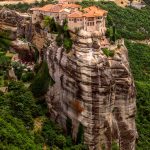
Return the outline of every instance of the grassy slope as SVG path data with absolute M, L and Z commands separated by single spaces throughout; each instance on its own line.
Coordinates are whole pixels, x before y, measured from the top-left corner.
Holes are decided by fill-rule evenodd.
M 146 45 L 142 44 L 137 44 L 126 41 L 126 45 L 129 51 L 129 59 L 131 68 L 135 81 L 136 88 L 137 92 L 137 109 L 138 107 L 136 122 L 137 120 L 137 127 L 139 135 L 139 141 L 137 145 L 137 149 L 140 150 L 149 150 L 150 146 L 150 139 L 149 135 L 150 131 L 150 47 Z

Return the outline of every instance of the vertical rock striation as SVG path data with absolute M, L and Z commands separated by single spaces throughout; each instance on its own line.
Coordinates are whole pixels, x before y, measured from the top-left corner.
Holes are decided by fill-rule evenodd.
M 72 121 L 72 135 L 75 140 L 76 138 L 80 122 L 84 128 L 84 141 L 88 146 L 90 150 L 99 150 L 103 149 L 110 150 L 112 143 L 116 142 L 121 150 L 135 150 L 135 141 L 137 137 L 137 133 L 135 123 L 136 104 L 135 89 L 132 76 L 129 67 L 127 50 L 122 41 L 119 41 L 120 47 L 118 49 L 116 45 L 109 48 L 111 49 L 115 49 L 115 55 L 112 57 L 106 57 L 101 48 L 98 40 L 100 35 L 94 33 L 92 34 L 86 33 L 81 31 L 78 36 L 74 35 L 74 44 L 71 52 L 67 54 L 62 47 L 58 48 L 55 40 L 55 36 L 51 34 L 49 38 L 50 42 L 50 46 L 48 47 L 45 55 L 48 65 L 50 74 L 55 81 L 55 84 L 49 88 L 47 95 L 47 101 L 51 117 L 62 126 L 66 129 L 66 120 L 68 116 Z
M 89 33 L 82 31 L 77 35 L 72 33 L 72 36 L 74 42 L 72 50 L 67 54 L 63 47 L 58 48 L 55 41 L 56 35 L 49 34 L 48 39 L 50 45 L 44 53 L 48 64 L 50 75 L 54 79 L 55 83 L 49 90 L 46 96 L 51 118 L 57 122 L 66 130 L 66 121 L 68 116 L 72 121 L 72 135 L 75 141 L 76 140 L 79 124 L 82 124 L 84 128 L 84 141 L 88 146 L 90 150 L 101 150 L 103 149 L 110 150 L 111 146 L 114 142 L 118 144 L 120 150 L 135 150 L 135 142 L 137 137 L 137 133 L 135 123 L 136 104 L 135 89 L 131 72 L 129 67 L 127 50 L 124 45 L 123 41 L 118 41 L 118 44 L 110 46 L 110 50 L 115 50 L 115 55 L 112 57 L 106 57 L 106 56 L 101 49 L 100 40 L 101 36 L 97 33 Z M 38 24 L 33 25 L 29 16 L 24 17 L 17 13 L 3 8 L 0 12 L 0 20 L 1 24 L 0 29 L 3 30 L 7 27 L 15 26 L 11 30 L 13 39 L 20 37 L 24 37 L 38 48 L 39 52 L 42 53 L 47 41 L 45 34 Z M 116 46 L 120 44 L 119 48 Z M 15 47 L 16 45 L 14 41 Z

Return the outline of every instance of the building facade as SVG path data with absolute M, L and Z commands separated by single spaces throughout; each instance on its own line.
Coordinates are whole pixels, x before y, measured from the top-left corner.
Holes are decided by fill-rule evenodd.
M 32 20 L 36 19 L 36 15 L 43 14 L 41 15 L 53 17 L 55 20 L 61 24 L 62 24 L 63 20 L 66 19 L 67 19 L 69 29 L 73 31 L 82 29 L 89 32 L 98 31 L 102 33 L 102 35 L 105 35 L 106 29 L 105 25 L 105 21 L 107 16 L 107 11 L 104 10 L 96 7 L 97 6 L 92 6 L 87 8 L 83 8 L 79 5 L 73 3 L 69 4 L 63 3 L 65 4 L 59 4 L 61 3 L 54 5 L 50 4 L 39 8 L 33 8 L 29 10 L 32 11 L 33 15 Z
M 106 30 L 105 22 L 107 14 L 107 11 L 100 9 L 94 6 L 93 6 L 86 8 L 82 9 L 82 11 L 76 11 L 68 15 L 67 20 L 68 18 L 68 25 L 70 29 L 74 30 L 75 28 L 80 29 L 85 29 L 83 30 L 91 32 L 95 31 L 99 31 L 104 34 L 105 34 Z

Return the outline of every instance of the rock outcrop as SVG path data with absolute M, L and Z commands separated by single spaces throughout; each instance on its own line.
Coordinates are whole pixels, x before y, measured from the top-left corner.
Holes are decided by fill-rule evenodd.
M 16 12 L 16 11 L 5 8 L 2 8 L 0 11 L 0 30 L 4 30 L 4 29 L 6 30 L 7 28 L 7 31 L 12 32 L 15 36 L 16 37 L 12 40 L 16 40 L 14 39 L 18 37 L 24 38 L 28 40 L 31 40 L 32 36 L 32 22 L 31 17 L 30 15 Z
M 44 39 L 43 30 L 40 29 L 38 25 L 32 23 L 31 15 L 29 14 L 23 13 L 19 13 L 13 10 L 7 9 L 8 8 L 4 8 L 0 10 L 0 33 L 6 38 L 11 40 L 11 44 L 10 49 L 13 51 L 17 52 L 19 55 L 19 59 L 21 59 L 23 61 L 34 61 L 35 59 L 35 55 L 34 55 L 38 49 L 40 53 L 45 43 Z M 36 47 L 34 46 L 35 44 L 36 46 Z M 43 33 L 40 33 L 41 32 Z
M 55 40 L 55 36 L 51 34 L 50 41 L 50 45 L 47 49 L 45 56 L 49 67 L 50 74 L 55 81 L 55 84 L 49 88 L 47 95 L 47 101 L 51 118 L 63 126 L 67 131 L 66 122 L 68 116 L 72 121 L 72 135 L 75 140 L 76 138 L 79 126 L 79 124 L 82 124 L 84 128 L 84 142 L 88 145 L 90 150 L 99 150 L 103 149 L 110 150 L 113 142 L 117 143 L 121 150 L 135 150 L 135 142 L 137 137 L 137 133 L 135 123 L 136 103 L 135 92 L 135 88 L 129 66 L 127 49 L 125 47 L 123 41 L 118 41 L 120 45 L 118 49 L 116 45 L 109 48 L 115 50 L 115 55 L 112 57 L 106 57 L 96 39 L 99 38 L 93 34 L 91 35 L 81 33 L 76 37 L 74 37 L 74 43 L 71 52 L 67 54 L 63 48 L 63 47 L 58 48 Z M 95 41 L 98 44 L 99 46 L 95 46 Z
M 118 144 L 120 150 L 135 150 L 135 142 L 137 137 L 137 133 L 135 123 L 136 103 L 135 88 L 128 60 L 128 53 L 123 41 L 118 41 L 117 45 L 113 45 L 108 49 L 115 51 L 114 57 L 107 57 L 102 50 L 99 38 L 101 35 L 94 33 L 90 34 L 82 31 L 77 35 L 73 33 L 71 35 L 74 42 L 73 46 L 70 52 L 66 53 L 63 47 L 58 47 L 56 43 L 56 35 L 51 34 L 47 34 L 47 40 L 45 33 L 40 26 L 36 22 L 33 26 L 31 19 L 21 19 L 21 15 L 13 11 L 4 9 L 0 11 L 0 21 L 3 26 L 10 26 L 14 24 L 13 33 L 17 37 L 23 37 L 37 47 L 40 53 L 44 54 L 48 64 L 49 72 L 55 83 L 49 90 L 46 96 L 48 106 L 51 118 L 58 123 L 67 131 L 67 118 L 72 119 L 72 135 L 75 141 L 76 139 L 79 127 L 81 123 L 84 129 L 84 141 L 88 146 L 90 150 L 101 150 L 103 149 L 110 150 L 111 146 L 114 142 Z M 13 42 L 13 47 L 19 51 L 23 49 L 27 52 L 30 48 L 28 43 L 22 43 L 18 41 Z M 49 47 L 46 46 L 50 43 Z M 44 47 L 46 51 L 43 51 Z

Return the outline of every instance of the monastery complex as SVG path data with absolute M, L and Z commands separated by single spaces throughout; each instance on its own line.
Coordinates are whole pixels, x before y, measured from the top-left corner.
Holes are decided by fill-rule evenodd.
M 68 22 L 68 25 L 69 29 L 73 31 L 77 29 L 79 30 L 82 29 L 89 32 L 98 31 L 103 35 L 105 35 L 106 29 L 105 25 L 105 21 L 107 16 L 107 11 L 104 10 L 96 7 L 97 6 L 92 6 L 87 8 L 83 8 L 79 5 L 74 3 L 70 3 L 67 1 L 66 0 L 64 1 L 60 0 L 58 4 L 49 4 L 39 8 L 33 8 L 29 10 L 32 11 L 33 16 L 32 18 L 33 22 L 36 18 L 36 15 L 42 14 L 45 16 L 49 16 L 54 18 L 57 23 L 58 21 L 61 25 L 63 21 L 65 18 Z

